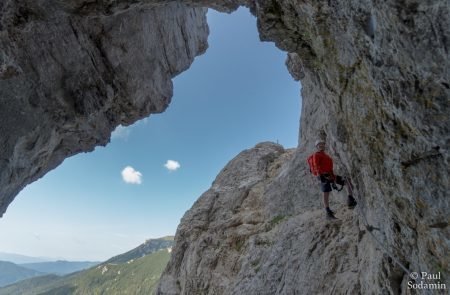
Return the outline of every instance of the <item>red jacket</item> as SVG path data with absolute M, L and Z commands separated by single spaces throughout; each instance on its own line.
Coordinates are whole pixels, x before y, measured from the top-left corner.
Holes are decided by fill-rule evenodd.
M 312 165 L 311 169 L 313 174 L 316 176 L 323 174 L 327 174 L 334 175 L 333 170 L 333 163 L 332 158 L 327 155 L 324 151 L 319 151 L 315 153 L 314 153 L 312 157 Z

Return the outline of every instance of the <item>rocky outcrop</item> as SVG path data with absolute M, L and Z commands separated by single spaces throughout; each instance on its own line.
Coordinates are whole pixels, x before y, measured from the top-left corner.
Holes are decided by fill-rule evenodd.
M 150 114 L 164 111 L 173 95 L 171 78 L 189 67 L 195 56 L 206 51 L 208 30 L 205 17 L 206 9 L 193 8 L 174 2 L 165 5 L 124 3 L 116 6 L 105 4 L 110 1 L 49 1 L 13 1 L 1 0 L 0 5 L 0 132 L 1 139 L 0 174 L 0 217 L 19 191 L 27 184 L 37 179 L 61 163 L 65 158 L 77 153 L 91 151 L 98 145 L 108 144 L 111 132 L 120 124 L 128 125 Z
M 343 193 L 333 204 L 339 211 L 340 222 L 327 222 L 320 207 L 320 199 L 315 183 L 295 150 L 284 150 L 281 146 L 271 143 L 262 143 L 239 154 L 219 174 L 210 189 L 203 194 L 183 218 L 177 232 L 172 258 L 160 282 L 158 294 L 315 294 L 318 290 L 332 294 L 343 289 L 355 294 L 362 289 L 359 284 L 361 257 L 370 254 L 358 249 L 358 242 L 362 233 L 358 226 L 357 214 L 343 207 L 345 197 Z
M 271 143 L 262 143 L 239 154 L 218 175 L 211 188 L 202 195 L 182 219 L 177 231 L 172 257 L 161 279 L 157 294 L 352 294 L 409 293 L 407 282 L 415 283 L 401 267 L 412 267 L 399 245 L 390 246 L 385 241 L 387 234 L 382 226 L 384 219 L 375 224 L 368 223 L 370 211 L 361 203 L 352 211 L 345 206 L 346 193 L 332 193 L 331 206 L 337 213 L 339 221 L 326 221 L 316 180 L 311 176 L 305 161 L 308 152 L 303 149 L 284 150 L 281 146 Z M 436 273 L 441 272 L 442 278 L 439 282 L 448 284 L 448 278 L 444 274 L 446 269 L 436 269 Z M 406 238 L 399 233 L 395 239 L 399 241 Z M 433 294 L 446 294 L 442 291 L 433 291 Z M 423 283 L 435 283 L 438 281 L 428 280 Z M 428 270 L 423 263 L 420 268 Z M 445 256 L 439 262 L 445 263 Z M 365 202 L 360 196 L 359 201 Z
M 445 1 L 386 1 L 382 3 L 369 1 L 256 1 L 253 11 L 257 16 L 261 39 L 274 41 L 278 47 L 289 52 L 287 64 L 293 77 L 301 80 L 303 100 L 299 146 L 288 169 L 277 177 L 278 184 L 259 194 L 260 207 L 269 212 L 266 221 L 282 216 L 284 221 L 276 242 L 271 241 L 268 252 L 262 255 L 262 273 L 252 272 L 248 265 L 260 265 L 253 253 L 260 253 L 255 244 L 264 233 L 260 228 L 248 238 L 244 235 L 239 259 L 234 259 L 236 270 L 225 275 L 229 288 L 215 283 L 223 274 L 221 264 L 230 260 L 215 248 L 214 239 L 205 240 L 214 224 L 216 233 L 220 231 L 216 224 L 220 219 L 213 218 L 203 227 L 204 237 L 195 231 L 189 236 L 186 223 L 180 224 L 175 252 L 184 253 L 183 259 L 175 254 L 161 282 L 160 294 L 188 293 L 193 290 L 200 293 L 249 294 L 307 294 L 311 292 L 369 294 L 415 292 L 408 289 L 408 282 L 416 282 L 407 275 L 411 272 L 441 273 L 441 283 L 449 283 L 449 223 L 450 209 L 448 196 L 449 156 L 449 82 L 450 9 Z M 313 150 L 312 143 L 318 138 L 326 138 L 330 152 L 336 161 L 338 172 L 352 177 L 359 205 L 354 214 L 344 213 L 344 224 L 336 231 L 317 222 L 317 190 L 311 192 L 305 182 L 295 178 L 305 174 L 303 168 L 307 154 Z M 202 249 L 206 260 L 196 259 L 195 249 Z M 311 237 L 314 233 L 320 236 L 319 248 Z M 208 258 L 219 256 L 218 263 L 207 264 Z M 295 247 L 312 250 L 305 254 Z M 200 279 L 205 272 L 208 267 L 210 275 Z M 309 228 L 303 234 L 299 228 Z M 237 197 L 236 206 L 242 202 Z M 432 280 L 423 283 L 437 283 Z
M 355 182 L 361 210 L 368 222 L 378 229 L 372 233 L 387 249 L 381 248 L 368 233 L 362 237 L 357 247 L 373 254 L 362 257 L 360 283 L 362 293 L 384 290 L 394 293 L 407 290 L 406 283 L 409 279 L 402 268 L 386 254 L 386 250 L 399 260 L 409 271 L 443 273 L 448 286 L 450 264 L 449 253 L 449 223 L 450 209 L 448 196 L 449 158 L 449 84 L 450 79 L 449 64 L 449 5 L 444 2 L 411 1 L 377 4 L 370 1 L 334 2 L 321 6 L 304 5 L 300 11 L 302 21 L 300 37 L 310 47 L 301 47 L 295 51 L 301 60 L 305 77 L 302 81 L 303 103 L 300 144 L 309 150 L 313 139 L 326 134 L 330 149 L 341 170 L 352 177 Z M 289 24 L 286 16 L 289 12 L 283 7 L 280 19 Z M 288 51 L 292 48 L 286 40 Z
M 447 1 L 315 1 L 285 0 L 227 1 L 191 0 L 184 3 L 230 11 L 241 5 L 248 6 L 256 16 L 261 39 L 274 42 L 281 49 L 290 53 L 287 64 L 294 78 L 301 80 L 303 99 L 299 148 L 290 153 L 271 145 L 257 146 L 242 172 L 222 171 L 214 185 L 186 215 L 184 220 L 192 222 L 192 228 L 184 222 L 180 225 L 173 256 L 159 289 L 163 293 L 198 291 L 202 293 L 274 293 L 293 294 L 316 290 L 335 293 L 407 293 L 408 271 L 439 273 L 449 285 L 449 173 L 450 80 L 449 63 L 450 33 L 450 9 Z M 65 157 L 107 142 L 111 131 L 117 124 L 128 124 L 152 112 L 160 112 L 168 105 L 171 94 L 170 77 L 187 68 L 195 55 L 206 49 L 205 9 L 186 7 L 178 2 L 142 1 L 4 1 L 0 2 L 1 11 L 0 54 L 0 132 L 3 152 L 0 161 L 0 212 L 4 211 L 20 189 L 60 163 Z M 312 183 L 306 183 L 305 159 L 317 137 L 326 138 L 338 172 L 352 177 L 359 204 L 355 213 L 340 209 L 343 224 L 334 226 L 317 222 L 320 205 Z M 301 288 L 295 284 L 309 281 L 312 287 Z M 213 244 L 218 238 L 230 244 Z M 258 262 L 254 253 L 260 253 L 264 259 Z M 208 205 L 218 211 L 210 213 Z M 286 252 L 298 260 L 285 257 Z

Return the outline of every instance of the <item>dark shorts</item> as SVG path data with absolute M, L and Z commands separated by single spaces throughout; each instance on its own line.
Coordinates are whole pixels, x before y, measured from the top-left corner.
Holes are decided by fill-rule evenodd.
M 322 175 L 317 177 L 320 182 L 321 191 L 324 192 L 331 192 L 332 190 L 332 185 L 331 187 L 332 182 L 331 182 L 325 178 L 326 177 Z M 342 186 L 345 185 L 345 179 L 342 177 L 338 175 L 337 174 L 334 182 L 337 184 Z

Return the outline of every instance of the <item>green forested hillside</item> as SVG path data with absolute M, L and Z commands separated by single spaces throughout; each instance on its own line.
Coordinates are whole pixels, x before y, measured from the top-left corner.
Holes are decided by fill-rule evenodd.
M 44 273 L 17 265 L 13 263 L 4 261 L 0 261 L 0 287 L 3 286 L 15 283 L 15 282 L 40 275 Z
M 166 250 L 161 250 L 157 252 L 135 260 L 132 260 L 124 264 L 105 264 L 97 267 L 85 272 L 74 280 L 74 284 L 77 288 L 75 294 L 152 294 L 161 275 L 170 258 L 170 253 Z
M 34 278 L 35 286 L 28 280 L 10 286 L 6 288 L 0 288 L 0 295 L 6 294 L 11 295 L 15 294 L 26 295 L 51 295 L 64 294 L 62 295 L 75 294 L 91 295 L 100 294 L 137 294 L 147 295 L 153 293 L 160 276 L 169 260 L 170 254 L 167 249 L 163 249 L 152 254 L 120 264 L 105 263 L 87 270 L 56 279 L 52 278 L 41 281 L 36 278 Z
M 174 236 L 168 236 L 163 238 L 155 239 L 147 239 L 144 243 L 133 249 L 127 252 L 109 259 L 105 263 L 113 263 L 115 264 L 124 263 L 132 259 L 136 259 L 155 252 L 161 250 L 159 249 L 171 248 L 174 242 Z

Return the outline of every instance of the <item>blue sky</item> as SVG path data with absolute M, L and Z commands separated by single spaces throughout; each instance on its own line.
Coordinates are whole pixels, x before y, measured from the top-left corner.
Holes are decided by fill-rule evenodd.
M 136 247 L 147 239 L 175 234 L 176 228 L 185 211 L 189 209 L 197 198 L 208 189 L 216 176 L 226 163 L 243 150 L 263 141 L 277 141 L 285 147 L 293 147 L 297 145 L 300 109 L 300 85 L 292 79 L 284 65 L 286 54 L 275 47 L 273 43 L 259 42 L 255 18 L 244 8 L 230 15 L 223 14 L 210 10 L 207 15 L 210 28 L 209 48 L 205 54 L 196 58 L 191 68 L 174 79 L 174 96 L 171 104 L 164 114 L 153 115 L 127 128 L 120 128 L 115 132 L 111 142 L 107 147 L 98 147 L 94 152 L 73 156 L 40 180 L 26 187 L 10 206 L 0 222 L 1 252 L 10 252 L 34 256 L 63 258 L 73 260 L 103 260 Z M 128 184 L 121 173 L 128 166 L 128 171 Z M 172 166 L 165 167 L 167 160 L 172 160 Z

